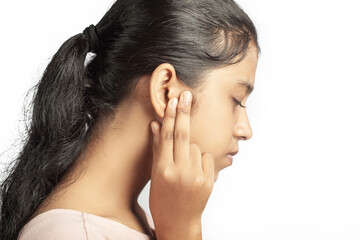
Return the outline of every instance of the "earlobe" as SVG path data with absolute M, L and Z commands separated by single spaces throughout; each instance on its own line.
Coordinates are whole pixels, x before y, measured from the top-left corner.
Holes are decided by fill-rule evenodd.
M 176 73 L 174 68 L 171 64 L 167 63 L 162 63 L 155 69 L 151 75 L 150 80 L 150 88 L 149 86 L 150 94 L 150 100 L 153 107 L 157 115 L 162 119 L 165 115 L 166 107 L 170 98 L 175 96 L 177 91 L 178 80 L 176 76 Z

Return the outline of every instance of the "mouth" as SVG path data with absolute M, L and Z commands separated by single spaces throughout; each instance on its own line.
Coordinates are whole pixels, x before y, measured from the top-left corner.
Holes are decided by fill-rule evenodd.
M 238 149 L 237 151 L 228 153 L 227 155 L 229 155 L 233 156 L 237 154 L 238 153 Z

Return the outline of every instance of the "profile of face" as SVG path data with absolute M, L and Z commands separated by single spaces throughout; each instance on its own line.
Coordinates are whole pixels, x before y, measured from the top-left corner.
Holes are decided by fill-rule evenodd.
M 250 88 L 254 86 L 256 68 L 257 66 L 257 55 L 255 51 L 251 51 L 240 63 L 212 71 L 209 77 L 206 81 L 206 87 L 198 98 L 199 110 L 194 114 L 191 126 L 191 142 L 197 143 L 202 152 L 209 152 L 213 155 L 215 163 L 215 181 L 220 170 L 230 165 L 226 154 L 238 152 L 238 140 L 247 140 L 251 138 L 252 132 L 246 109 L 238 105 L 246 106 L 246 101 L 250 93 L 246 85 L 248 84 Z
M 252 132 L 246 109 L 242 107 L 246 105 L 246 101 L 254 85 L 256 68 L 258 59 L 257 52 L 254 48 L 249 48 L 246 57 L 238 63 L 215 69 L 209 72 L 206 77 L 203 87 L 196 95 L 196 111 L 192 112 L 190 119 L 190 142 L 197 144 L 202 153 L 207 151 L 213 155 L 215 171 L 214 174 L 216 182 L 219 171 L 224 168 L 231 165 L 227 155 L 238 151 L 238 140 L 247 140 L 251 138 Z M 155 70 L 151 79 L 150 89 L 154 96 L 166 95 L 157 84 L 164 82 L 159 73 L 162 69 Z M 169 84 L 164 88 L 168 88 L 170 97 L 179 97 L 181 93 L 186 90 L 193 92 L 191 89 L 175 81 L 170 80 Z M 153 97 L 151 101 L 154 109 L 161 116 L 158 121 L 161 122 L 165 111 L 166 102 L 161 102 L 165 99 L 160 99 Z M 241 103 L 241 106 L 237 103 Z

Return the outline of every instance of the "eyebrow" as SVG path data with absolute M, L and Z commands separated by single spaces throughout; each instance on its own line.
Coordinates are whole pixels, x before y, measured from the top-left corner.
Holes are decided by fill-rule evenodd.
M 236 83 L 242 86 L 245 86 L 247 89 L 247 94 L 250 95 L 254 89 L 254 86 L 249 83 L 249 81 L 242 79 L 236 79 Z

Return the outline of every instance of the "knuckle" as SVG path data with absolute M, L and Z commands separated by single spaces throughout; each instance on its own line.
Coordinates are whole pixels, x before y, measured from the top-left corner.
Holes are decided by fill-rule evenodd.
M 169 130 L 165 130 L 167 131 L 162 132 L 162 138 L 166 141 L 172 141 L 174 136 L 173 135 L 173 131 Z
M 161 172 L 161 175 L 164 181 L 166 182 L 173 183 L 175 179 L 175 176 L 173 170 L 168 167 L 164 167 Z
M 203 188 L 206 182 L 205 182 L 204 178 L 200 176 L 196 176 L 193 182 L 193 185 L 198 189 L 199 189 Z
M 167 113 L 167 117 L 170 118 L 171 118 L 175 119 L 176 117 L 176 115 L 175 114 L 170 112 L 171 113 Z
M 188 107 L 184 107 L 182 106 L 177 108 L 177 112 L 181 114 L 181 113 L 188 114 L 189 112 L 189 108 Z
M 190 135 L 186 132 L 179 130 L 177 131 L 175 131 L 175 139 L 177 140 L 184 141 L 188 140 L 189 136 Z

